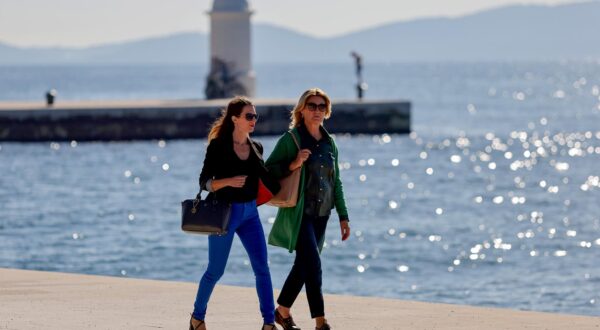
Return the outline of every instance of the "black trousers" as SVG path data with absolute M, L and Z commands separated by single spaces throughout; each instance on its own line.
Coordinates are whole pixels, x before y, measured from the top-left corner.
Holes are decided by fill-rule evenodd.
M 305 284 L 306 288 L 306 293 L 312 318 L 324 316 L 324 304 L 322 290 L 322 272 L 320 256 L 318 248 L 318 244 L 324 237 L 329 216 L 319 217 L 304 215 L 303 217 L 296 247 L 296 255 L 294 264 L 284 284 L 277 301 L 279 305 L 290 308 L 293 304 Z

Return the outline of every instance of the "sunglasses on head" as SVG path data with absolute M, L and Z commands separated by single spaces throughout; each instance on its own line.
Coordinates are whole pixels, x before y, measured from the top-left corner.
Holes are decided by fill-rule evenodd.
M 310 102 L 306 104 L 308 110 L 313 112 L 317 110 L 321 112 L 326 112 L 327 108 L 327 105 L 324 103 L 317 104 L 312 102 Z
M 244 118 L 248 121 L 258 120 L 259 117 L 258 114 L 250 113 L 245 113 Z

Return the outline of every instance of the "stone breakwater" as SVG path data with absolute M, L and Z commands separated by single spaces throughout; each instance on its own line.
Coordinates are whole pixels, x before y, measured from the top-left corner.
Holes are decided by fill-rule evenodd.
M 228 100 L 206 100 L 156 101 L 106 101 L 60 102 L 50 108 L 41 103 L 26 102 L 0 102 L 0 141 L 34 142 L 39 141 L 96 141 L 162 139 L 185 139 L 206 137 L 209 126 L 226 104 Z M 334 114 L 325 124 L 331 133 L 369 134 L 396 133 L 410 133 L 411 103 L 406 101 L 354 101 L 334 100 Z M 256 107 L 260 117 L 260 122 L 255 131 L 255 135 L 278 135 L 286 131 L 289 121 L 289 113 L 295 104 L 293 100 L 269 100 L 255 100 Z

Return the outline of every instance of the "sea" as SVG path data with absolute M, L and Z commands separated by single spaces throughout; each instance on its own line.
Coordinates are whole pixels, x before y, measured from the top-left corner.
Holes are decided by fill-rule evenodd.
M 368 87 L 366 100 L 409 100 L 412 104 L 412 134 L 335 135 L 352 234 L 349 240 L 342 242 L 336 212 L 329 221 L 322 258 L 324 293 L 330 293 L 600 316 L 600 61 L 560 61 L 554 62 L 531 62 L 365 63 L 363 74 Z M 115 142 L 82 142 L 0 143 L 0 267 L 179 281 L 198 282 L 207 265 L 207 236 L 184 234 L 180 228 L 180 201 L 195 196 L 206 147 L 206 139 Z M 202 99 L 207 66 L 199 65 L 38 66 L 0 66 L 0 101 L 40 101 L 49 88 L 57 89 L 57 100 Z M 334 100 L 354 99 L 356 79 L 352 63 L 293 64 L 256 64 L 257 98 L 297 98 L 306 88 L 319 87 L 325 90 Z M 254 287 L 254 278 L 248 258 L 239 240 L 235 240 L 221 284 Z M 274 286 L 280 289 L 295 257 L 286 250 L 270 246 L 268 250 Z M 272 226 L 277 209 L 262 205 L 259 210 L 266 234 Z M 278 136 L 260 136 L 268 156 Z

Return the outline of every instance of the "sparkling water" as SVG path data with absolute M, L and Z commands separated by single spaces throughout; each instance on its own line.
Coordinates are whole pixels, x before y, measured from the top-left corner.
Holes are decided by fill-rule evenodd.
M 366 66 L 367 98 L 405 98 L 413 101 L 413 133 L 409 135 L 337 135 L 341 173 L 351 220 L 352 237 L 342 243 L 335 213 L 330 218 L 323 257 L 324 292 L 592 315 L 600 315 L 600 64 L 593 62 L 560 63 L 410 64 L 382 64 Z M 97 143 L 92 142 L 0 143 L 0 267 L 46 270 L 198 282 L 207 264 L 207 237 L 184 234 L 180 229 L 180 201 L 194 196 L 205 150 L 206 140 L 156 141 Z M 203 67 L 4 67 L 0 69 L 0 100 L 38 100 L 47 86 L 59 89 L 59 99 L 195 98 L 201 96 Z M 353 97 L 351 65 L 321 65 L 257 66 L 259 97 L 297 97 L 306 87 L 321 86 L 335 98 Z M 222 284 L 254 286 L 254 276 L 242 245 L 236 239 Z M 293 255 L 280 248 L 268 247 L 274 286 L 280 288 L 293 262 Z M 261 205 L 259 209 L 265 232 L 270 230 L 277 209 Z M 259 137 L 269 154 L 278 137 Z

